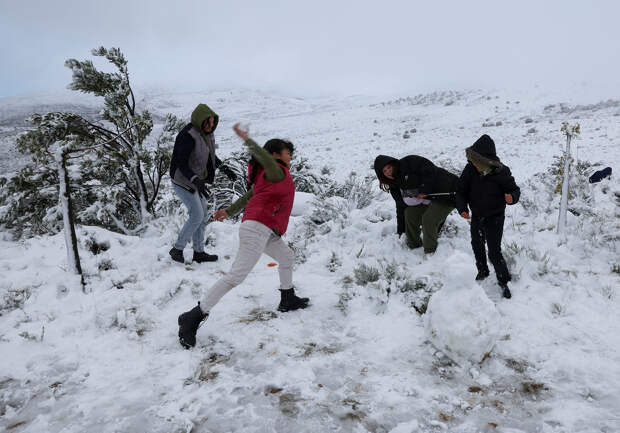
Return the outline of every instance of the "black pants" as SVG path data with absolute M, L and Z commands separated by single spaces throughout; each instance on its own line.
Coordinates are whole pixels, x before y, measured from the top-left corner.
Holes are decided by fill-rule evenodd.
M 506 283 L 511 280 L 511 277 L 501 251 L 501 242 L 503 233 L 504 213 L 487 217 L 471 216 L 471 242 L 476 261 L 476 265 L 479 271 L 488 271 L 485 249 L 485 241 L 488 247 L 488 257 L 494 268 L 497 279 L 500 283 Z

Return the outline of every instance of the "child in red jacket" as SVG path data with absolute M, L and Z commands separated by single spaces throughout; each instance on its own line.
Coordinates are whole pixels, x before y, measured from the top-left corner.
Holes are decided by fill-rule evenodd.
M 244 281 L 264 252 L 279 263 L 279 270 L 281 299 L 278 310 L 283 312 L 306 308 L 310 299 L 297 297 L 291 281 L 295 254 L 280 237 L 286 232 L 294 200 L 295 186 L 289 171 L 294 145 L 288 141 L 277 139 L 269 140 L 262 149 L 248 137 L 247 131 L 240 130 L 238 123 L 233 128 L 249 149 L 252 155 L 249 172 L 251 187 L 246 194 L 226 209 L 219 210 L 213 215 L 215 220 L 222 221 L 246 208 L 239 232 L 239 250 L 230 271 L 221 278 L 208 290 L 201 303 L 178 317 L 179 333 L 179 342 L 185 348 L 189 349 L 195 345 L 198 327 L 208 316 L 210 311 L 227 292 Z

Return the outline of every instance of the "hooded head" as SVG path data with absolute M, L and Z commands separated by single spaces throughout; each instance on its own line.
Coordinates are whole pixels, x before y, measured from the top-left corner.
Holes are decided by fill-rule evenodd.
M 219 116 L 205 104 L 199 104 L 192 113 L 191 118 L 191 122 L 194 127 L 196 127 L 203 135 L 205 132 L 203 128 L 204 123 L 208 118 L 213 117 L 214 119 L 213 129 L 211 132 L 215 131 L 219 121 Z
M 496 154 L 495 142 L 488 135 L 484 134 L 470 147 L 466 149 L 466 156 L 469 162 L 476 166 L 481 173 L 485 175 L 497 168 L 501 168 L 503 166 Z
M 471 148 L 473 150 L 477 153 L 487 158 L 497 160 L 495 144 L 491 137 L 484 133 L 479 139 L 475 141 Z
M 398 160 L 392 157 L 384 155 L 380 155 L 375 158 L 374 164 L 374 169 L 379 180 L 381 189 L 386 190 L 396 185 L 395 181 L 386 177 L 383 172 L 384 166 L 391 164 L 393 167 L 393 177 L 396 177 L 398 170 Z

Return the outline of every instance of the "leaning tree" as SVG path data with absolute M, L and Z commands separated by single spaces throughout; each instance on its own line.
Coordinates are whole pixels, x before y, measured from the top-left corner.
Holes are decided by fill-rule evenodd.
M 154 149 L 146 145 L 153 128 L 152 116 L 148 110 L 139 111 L 136 107 L 136 97 L 130 84 L 127 61 L 119 48 L 107 49 L 100 47 L 91 51 L 93 56 L 104 57 L 116 68 L 115 72 L 103 72 L 96 68 L 91 60 L 80 61 L 73 59 L 66 60 L 65 65 L 72 70 L 72 81 L 68 88 L 74 90 L 92 94 L 103 98 L 104 106 L 100 119 L 89 123 L 99 141 L 107 143 L 97 148 L 97 159 L 91 161 L 87 167 L 101 173 L 99 179 L 112 189 L 117 201 L 125 207 L 123 214 L 131 214 L 135 216 L 132 226 L 141 226 L 153 216 L 162 178 L 168 170 L 171 153 L 171 145 L 177 132 L 182 128 L 183 123 L 173 115 L 168 115 L 161 135 L 155 144 Z M 128 231 L 124 221 L 117 219 L 116 222 L 123 231 Z
M 159 136 L 152 139 L 153 119 L 148 110 L 138 110 L 135 95 L 130 83 L 126 59 L 118 48 L 107 49 L 100 47 L 92 51 L 93 56 L 106 58 L 114 68 L 112 72 L 104 72 L 96 68 L 91 60 L 68 59 L 65 64 L 73 71 L 71 89 L 92 94 L 103 99 L 103 106 L 98 116 L 92 118 L 78 114 L 54 112 L 43 115 L 35 114 L 29 119 L 35 128 L 18 139 L 18 150 L 31 156 L 31 161 L 13 176 L 0 179 L 0 224 L 21 236 L 57 232 L 62 226 L 62 214 L 56 194 L 59 183 L 56 160 L 47 154 L 36 149 L 50 147 L 47 141 L 58 138 L 58 134 L 67 133 L 66 138 L 82 150 L 71 164 L 71 186 L 76 222 L 100 226 L 127 234 L 139 232 L 154 215 L 162 181 L 168 170 L 174 138 L 185 124 L 173 115 L 167 115 Z M 68 129 L 57 128 L 58 124 L 71 125 Z

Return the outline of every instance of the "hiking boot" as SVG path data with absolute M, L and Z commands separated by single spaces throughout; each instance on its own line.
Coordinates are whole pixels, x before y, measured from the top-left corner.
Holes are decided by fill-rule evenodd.
M 208 313 L 203 313 L 200 307 L 200 302 L 198 305 L 192 309 L 178 316 L 178 321 L 179 329 L 178 334 L 180 343 L 185 349 L 189 349 L 195 346 L 196 342 L 196 333 L 201 323 L 208 317 Z
M 283 312 L 291 311 L 299 309 L 303 309 L 307 307 L 309 302 L 309 298 L 300 298 L 296 296 L 293 288 L 286 290 L 280 290 L 281 294 L 281 299 L 280 303 L 278 307 L 278 311 Z
M 219 260 L 217 255 L 212 255 L 205 252 L 198 252 L 194 251 L 192 260 L 199 263 L 206 262 L 211 262 Z
M 415 249 L 419 248 L 423 246 L 422 243 L 418 243 L 412 242 L 408 240 L 407 239 L 406 244 L 409 249 Z
M 487 269 L 485 270 L 478 271 L 478 272 L 475 278 L 476 281 L 480 281 L 486 279 L 489 275 L 489 270 Z
M 423 257 L 422 256 L 423 261 L 428 261 L 433 259 L 435 253 L 433 252 L 424 252 Z
M 503 290 L 502 296 L 507 299 L 510 299 L 511 297 L 511 293 L 508 287 L 507 283 L 499 283 L 500 288 Z
M 169 252 L 170 255 L 172 259 L 173 260 L 180 263 L 184 263 L 184 260 L 183 251 L 175 248 L 173 247 Z

